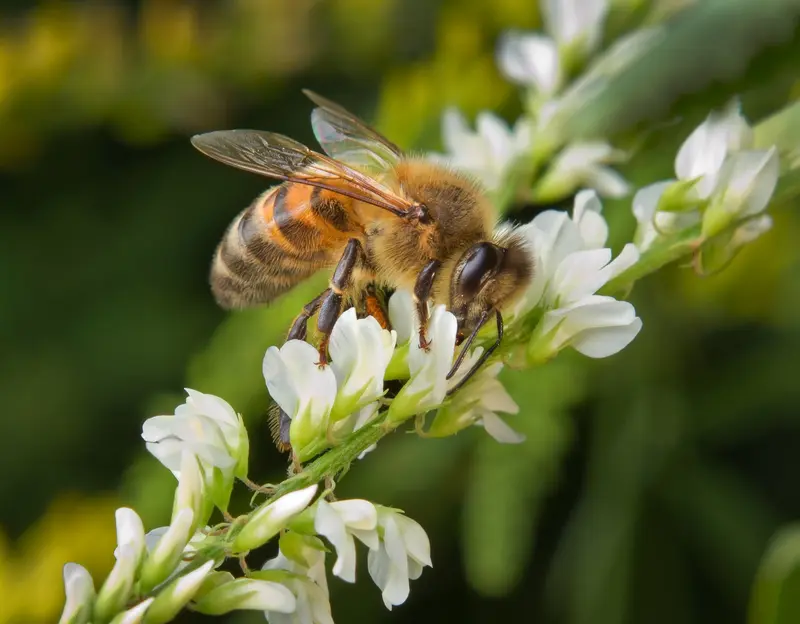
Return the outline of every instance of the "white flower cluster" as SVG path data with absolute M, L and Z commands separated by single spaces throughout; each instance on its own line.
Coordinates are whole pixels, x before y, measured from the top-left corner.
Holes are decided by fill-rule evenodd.
M 682 145 L 675 160 L 675 179 L 655 183 L 640 189 L 634 197 L 633 210 L 639 224 L 635 240 L 641 250 L 647 249 L 661 238 L 699 224 L 704 238 L 711 238 L 730 228 L 728 243 L 732 251 L 756 238 L 771 228 L 772 218 L 764 213 L 778 181 L 779 165 L 777 150 L 773 147 L 767 150 L 753 150 L 753 132 L 741 114 L 738 103 L 733 101 L 723 112 L 710 114 L 707 119 L 694 130 Z
M 520 118 L 512 129 L 500 118 L 488 111 L 478 113 L 475 133 L 470 130 L 463 115 L 454 108 L 446 109 L 443 116 L 443 142 L 447 155 L 432 154 L 431 158 L 471 173 L 481 181 L 488 190 L 497 191 L 508 179 L 517 162 L 532 159 L 537 146 L 537 130 L 546 124 L 558 104 L 555 99 L 571 71 L 585 59 L 599 44 L 608 2 L 604 0 L 543 0 L 542 7 L 548 36 L 530 33 L 509 32 L 502 38 L 498 51 L 498 64 L 501 71 L 510 81 L 528 88 L 532 94 L 529 114 Z M 532 190 L 532 198 L 542 203 L 562 199 L 581 187 L 595 189 L 605 197 L 623 197 L 631 190 L 626 180 L 607 165 L 624 161 L 627 154 L 602 141 L 582 141 L 568 144 L 552 158 L 546 171 L 538 179 Z
M 446 393 L 461 377 L 448 381 L 446 377 L 453 363 L 457 325 L 455 317 L 440 304 L 432 308 L 427 330 L 431 343 L 430 350 L 421 349 L 417 339 L 419 326 L 411 296 L 406 291 L 398 291 L 390 298 L 388 309 L 392 330 L 383 329 L 373 317 L 357 318 L 354 308 L 345 311 L 334 326 L 330 342 L 330 366 L 318 367 L 318 351 L 306 342 L 293 339 L 279 348 L 271 346 L 264 358 L 263 373 L 271 396 L 291 420 L 290 439 L 294 451 L 302 461 L 343 440 L 347 435 L 374 421 L 382 403 L 390 403 L 385 417 L 396 423 L 452 403 Z M 479 383 L 495 382 L 504 398 L 498 410 L 515 414 L 517 407 L 495 379 L 503 365 L 497 364 L 484 370 L 458 393 L 462 403 L 472 396 L 478 400 L 482 391 Z M 457 430 L 472 424 L 484 424 L 487 419 L 495 421 L 500 419 L 487 408 L 473 415 L 458 415 L 462 425 Z M 401 380 L 405 383 L 392 399 L 384 399 L 388 380 Z M 473 363 L 481 351 L 476 349 L 469 355 Z M 468 369 L 468 361 L 460 368 L 462 376 Z
M 369 547 L 369 574 L 381 591 L 387 608 L 404 603 L 409 594 L 409 580 L 419 578 L 423 567 L 431 565 L 429 539 L 421 527 L 399 511 L 375 505 L 365 500 L 348 500 L 328 503 L 322 496 L 311 505 L 317 491 L 317 485 L 290 492 L 255 510 L 243 524 L 232 523 L 226 531 L 196 530 L 196 509 L 204 509 L 205 473 L 197 457 L 184 447 L 177 471 L 180 477 L 172 523 L 145 534 L 142 521 L 133 509 L 121 508 L 116 513 L 118 546 L 115 552 L 116 564 L 97 593 L 90 575 L 84 567 L 70 562 L 64 569 L 66 600 L 60 623 L 112 622 L 116 624 L 159 623 L 169 622 L 188 604 L 194 611 L 215 616 L 235 610 L 261 610 L 270 622 L 296 622 L 300 624 L 332 624 L 324 562 L 326 549 L 319 536 L 326 538 L 338 553 L 332 572 L 347 582 L 355 582 L 356 563 L 354 537 Z M 279 535 L 280 554 L 265 564 L 262 571 L 240 578 L 216 569 L 228 555 L 243 555 Z M 196 403 L 200 393 L 191 394 Z

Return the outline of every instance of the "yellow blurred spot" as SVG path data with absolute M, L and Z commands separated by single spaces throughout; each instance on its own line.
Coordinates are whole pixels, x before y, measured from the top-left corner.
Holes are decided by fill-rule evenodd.
M 116 543 L 114 512 L 119 503 L 111 497 L 88 499 L 75 496 L 65 496 L 56 500 L 41 519 L 22 536 L 13 549 L 4 535 L 0 532 L 0 585 L 2 592 L 0 603 L 0 623 L 37 622 L 55 622 L 63 607 L 64 595 L 62 568 L 68 562 L 78 562 L 91 572 L 97 589 L 113 565 L 113 553 Z
M 144 49 L 155 58 L 165 61 L 186 61 L 192 58 L 197 50 L 197 43 L 199 38 L 197 9 L 193 5 L 175 0 L 148 0 L 143 4 L 139 18 L 140 27 L 139 32 Z

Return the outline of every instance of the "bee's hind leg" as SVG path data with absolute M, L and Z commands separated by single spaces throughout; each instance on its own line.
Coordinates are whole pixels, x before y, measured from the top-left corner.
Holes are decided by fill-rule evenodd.
M 337 265 L 329 284 L 329 288 L 322 301 L 317 323 L 317 328 L 321 335 L 318 366 L 325 366 L 328 361 L 328 342 L 335 323 L 341 313 L 343 295 L 351 286 L 353 271 L 364 255 L 362 246 L 358 239 L 350 239 Z

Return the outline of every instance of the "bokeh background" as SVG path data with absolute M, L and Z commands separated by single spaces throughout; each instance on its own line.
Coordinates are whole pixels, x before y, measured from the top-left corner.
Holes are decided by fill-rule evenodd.
M 205 281 L 212 251 L 229 220 L 268 184 L 264 180 L 214 163 L 192 150 L 187 138 L 197 131 L 238 127 L 268 128 L 311 143 L 304 86 L 342 102 L 408 149 L 439 149 L 439 120 L 444 106 L 456 105 L 469 115 L 488 108 L 513 121 L 521 110 L 517 91 L 502 80 L 493 63 L 496 39 L 503 30 L 541 25 L 535 0 L 292 0 L 28 2 L 0 1 L 0 545 L 0 622 L 54 622 L 63 604 L 61 568 L 66 561 L 82 562 L 100 582 L 113 563 L 115 507 L 135 506 L 150 529 L 168 522 L 174 478 L 143 450 L 141 421 L 179 405 L 184 385 L 223 396 L 246 417 L 252 440 L 251 477 L 259 482 L 280 479 L 286 462 L 270 445 L 265 418 L 268 399 L 260 371 L 264 349 L 280 340 L 297 308 L 319 288 L 313 280 L 270 308 L 227 315 L 215 307 Z M 627 351 L 601 362 L 565 355 L 543 368 L 504 377 L 523 410 L 510 423 L 529 437 L 522 446 L 500 446 L 476 428 L 449 439 L 428 441 L 398 432 L 348 474 L 337 492 L 402 508 L 426 528 L 432 539 L 434 567 L 413 584 L 409 602 L 389 614 L 362 566 L 358 584 L 331 583 L 336 622 L 522 621 L 585 624 L 745 622 L 755 571 L 772 535 L 800 517 L 800 216 L 791 198 L 775 208 L 776 226 L 719 275 L 703 278 L 678 265 L 640 282 L 631 295 L 645 328 Z M 666 41 L 581 112 L 575 132 L 605 136 L 638 151 L 623 172 L 638 185 L 669 177 L 677 146 L 710 109 L 741 93 L 745 115 L 757 123 L 800 95 L 798 2 L 783 0 L 667 1 L 615 1 L 607 41 L 643 21 L 668 19 Z M 605 203 L 617 249 L 632 233 L 629 200 Z M 523 222 L 546 206 L 513 206 L 509 216 Z M 239 613 L 226 622 L 262 622 L 261 614 Z M 182 622 L 211 621 L 187 613 Z

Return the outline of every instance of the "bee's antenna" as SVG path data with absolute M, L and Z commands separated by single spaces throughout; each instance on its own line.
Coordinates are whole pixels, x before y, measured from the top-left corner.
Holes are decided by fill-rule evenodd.
M 447 396 L 451 395 L 461 388 L 480 368 L 500 345 L 503 337 L 504 329 L 503 319 L 499 310 L 495 310 L 497 325 L 497 340 L 482 354 L 478 360 L 461 380 L 451 389 L 447 392 Z M 464 346 L 456 362 L 447 376 L 447 380 L 452 377 L 463 360 L 469 346 L 483 323 L 485 323 L 488 316 L 488 311 L 481 320 L 482 321 L 471 334 Z

